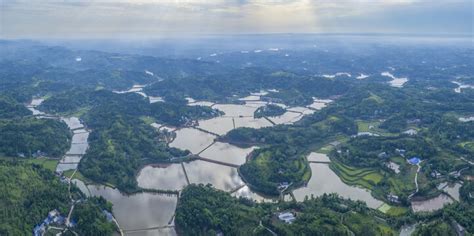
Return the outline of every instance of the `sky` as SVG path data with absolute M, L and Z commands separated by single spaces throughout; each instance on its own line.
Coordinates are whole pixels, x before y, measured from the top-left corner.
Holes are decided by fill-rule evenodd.
M 163 38 L 173 36 L 185 36 L 215 34 L 259 34 L 282 33 L 355 33 L 406 34 L 455 34 L 472 35 L 474 30 L 474 0 L 0 0 L 0 38 L 7 38 Z

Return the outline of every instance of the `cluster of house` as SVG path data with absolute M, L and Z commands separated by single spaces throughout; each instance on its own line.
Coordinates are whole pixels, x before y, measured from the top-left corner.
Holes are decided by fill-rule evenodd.
M 400 203 L 399 196 L 398 196 L 394 194 L 391 193 L 386 196 L 388 201 L 392 202 L 393 203 L 399 204 Z
M 67 224 L 69 225 L 66 225 L 66 218 L 61 215 L 58 210 L 54 209 L 55 210 L 50 211 L 45 219 L 33 229 L 33 235 L 36 236 L 40 236 L 44 235 L 47 230 L 48 225 L 53 225 L 60 226 L 65 225 L 68 227 L 73 227 L 77 224 L 76 223 L 72 221 Z
M 31 156 L 31 157 L 35 158 L 46 157 L 47 155 L 48 154 L 39 150 L 36 150 L 38 151 L 32 153 Z M 17 156 L 23 158 L 27 156 L 23 153 L 17 153 Z

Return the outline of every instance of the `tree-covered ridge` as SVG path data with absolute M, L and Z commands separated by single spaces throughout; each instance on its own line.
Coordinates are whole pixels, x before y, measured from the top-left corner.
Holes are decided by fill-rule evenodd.
M 185 102 L 177 101 L 158 102 L 150 104 L 147 98 L 135 93 L 118 94 L 113 92 L 101 89 L 96 91 L 84 90 L 73 90 L 55 95 L 44 101 L 39 108 L 51 113 L 69 113 L 76 112 L 82 109 L 89 110 L 93 108 L 108 106 L 111 109 L 125 115 L 138 117 L 141 116 L 148 116 L 153 118 L 158 122 L 175 126 L 183 125 L 192 120 L 210 118 L 219 114 L 217 111 L 209 107 L 199 106 L 187 106 Z
M 247 235 L 252 234 L 253 229 L 258 226 L 260 217 L 262 217 L 262 213 L 261 209 L 257 208 L 255 204 L 245 199 L 239 200 L 230 196 L 228 193 L 217 190 L 210 186 L 198 185 L 190 184 L 182 192 L 176 210 L 175 223 L 177 226 L 177 230 L 180 234 L 187 235 L 214 235 L 221 232 L 227 235 Z
M 18 156 L 31 157 L 36 154 L 40 155 L 44 155 L 52 157 L 59 157 L 65 153 L 70 146 L 71 134 L 66 124 L 57 120 L 49 119 L 36 119 L 31 117 L 6 120 L 0 120 L 0 153 L 7 156 Z
M 79 167 L 81 172 L 87 177 L 98 182 L 113 184 L 123 191 L 133 191 L 137 189 L 135 175 L 141 166 L 146 163 L 167 161 L 174 156 L 186 156 L 188 152 L 168 147 L 165 142 L 159 140 L 159 133 L 149 125 L 137 117 L 125 114 L 113 104 L 104 104 L 90 110 L 84 117 L 84 121 L 92 130 L 89 139 L 90 146 Z
M 65 217 L 69 211 L 70 202 L 67 184 L 61 183 L 58 177 L 51 172 L 37 165 L 32 165 L 19 162 L 4 161 L 0 161 L 0 184 L 2 187 L 0 194 L 0 235 L 31 235 L 35 226 L 43 221 L 47 216 L 50 211 L 56 209 Z M 107 222 L 105 217 L 102 213 L 101 209 L 110 209 L 110 204 L 108 207 L 104 199 L 89 198 L 85 201 L 77 204 L 77 210 L 73 215 L 73 219 L 77 219 L 77 226 L 73 229 L 86 235 L 97 234 L 99 231 L 101 235 L 111 235 L 115 230 L 115 226 L 111 223 Z M 73 187 L 71 190 L 73 195 L 78 196 L 83 196 L 77 188 Z M 90 215 L 95 215 L 92 221 Z
M 8 96 L 0 96 L 0 119 L 11 119 L 11 118 L 27 116 L 32 114 L 32 112 L 27 109 L 23 104 L 19 103 L 15 100 L 12 98 Z
M 179 233 L 185 235 L 213 235 L 220 232 L 226 235 L 271 235 L 271 232 L 282 235 L 395 235 L 394 230 L 388 225 L 375 220 L 376 213 L 366 207 L 364 203 L 341 199 L 336 195 L 324 195 L 318 198 L 310 199 L 300 203 L 293 202 L 274 204 L 262 203 L 258 204 L 243 198 L 237 199 L 222 191 L 217 190 L 210 186 L 198 185 L 188 185 L 183 191 L 177 206 L 175 222 Z M 279 213 L 292 212 L 296 217 L 292 224 L 286 224 L 278 219 Z

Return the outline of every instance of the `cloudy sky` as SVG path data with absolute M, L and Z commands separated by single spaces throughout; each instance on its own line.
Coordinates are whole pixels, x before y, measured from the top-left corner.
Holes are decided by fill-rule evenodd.
M 61 0 L 0 0 L 0 38 L 70 38 L 133 37 L 163 37 L 179 35 L 220 34 L 273 33 L 382 33 L 437 34 L 473 34 L 474 0 Z

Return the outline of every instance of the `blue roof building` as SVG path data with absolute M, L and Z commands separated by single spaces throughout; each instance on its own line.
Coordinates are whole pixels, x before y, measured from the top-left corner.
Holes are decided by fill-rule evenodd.
M 416 165 L 420 163 L 421 161 L 419 157 L 413 157 L 407 161 L 409 162 L 409 163 L 413 165 Z

